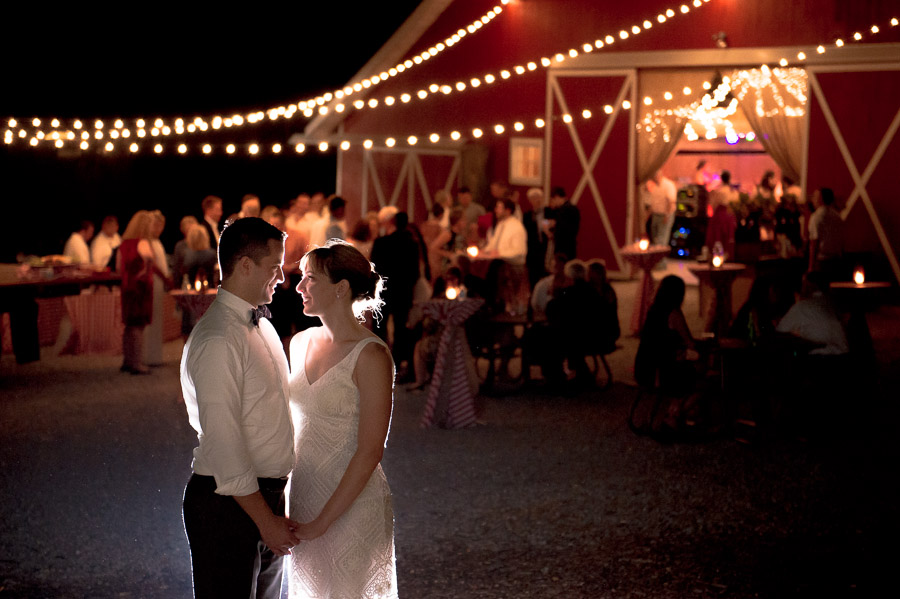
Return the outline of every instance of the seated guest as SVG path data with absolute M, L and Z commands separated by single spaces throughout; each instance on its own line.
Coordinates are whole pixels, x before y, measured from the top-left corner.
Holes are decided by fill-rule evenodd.
M 90 247 L 91 263 L 98 267 L 106 267 L 115 268 L 115 261 L 114 252 L 121 243 L 121 238 L 118 232 L 119 226 L 118 219 L 114 216 L 110 215 L 105 217 L 102 223 L 100 233 L 94 237 Z
M 696 376 L 696 370 L 692 362 L 698 358 L 694 341 L 681 308 L 685 293 L 685 282 L 677 275 L 668 275 L 661 280 L 640 335 L 640 341 L 635 361 L 635 378 L 639 385 L 646 387 L 655 387 L 658 379 L 659 385 L 665 392 L 680 395 L 687 394 L 692 390 Z
M 775 330 L 780 333 L 788 333 L 819 346 L 809 352 L 812 355 L 840 355 L 848 353 L 849 347 L 844 329 L 825 293 L 828 288 L 827 274 L 819 272 L 809 272 L 804 275 L 801 293 L 802 299 L 792 306 L 778 324 Z
M 534 320 L 540 321 L 546 319 L 546 313 L 548 304 L 553 298 L 556 291 L 567 285 L 565 273 L 566 259 L 565 254 L 558 254 L 555 255 L 551 264 L 552 270 L 551 274 L 542 278 L 536 283 L 532 292 L 530 304 L 532 309 L 532 315 Z
M 768 276 L 758 276 L 753 282 L 747 300 L 740 309 L 732 322 L 728 332 L 728 337 L 745 340 L 752 345 L 772 340 L 776 331 L 776 325 L 788 309 L 793 301 L 793 292 L 775 278 Z
M 93 236 L 94 232 L 94 224 L 90 221 L 84 220 L 80 222 L 79 229 L 73 232 L 68 239 L 64 248 L 63 254 L 71 259 L 72 264 L 82 264 L 87 265 L 91 264 L 91 257 L 88 244 Z
M 608 279 L 605 263 L 600 259 L 592 259 L 587 262 L 587 271 L 588 281 L 594 288 L 600 300 L 599 305 L 595 308 L 598 333 L 590 347 L 592 354 L 608 354 L 615 350 L 617 341 L 621 335 L 621 331 L 618 316 L 618 305 L 616 293 Z
M 596 317 L 596 310 L 602 303 L 602 299 L 597 291 L 587 280 L 587 267 L 583 261 L 575 259 L 566 262 L 564 268 L 565 284 L 557 288 L 547 307 L 547 321 L 550 331 L 551 340 L 556 347 L 562 348 L 562 354 L 556 356 L 557 361 L 563 356 L 567 363 L 569 371 L 574 372 L 576 386 L 591 386 L 595 382 L 586 363 L 586 355 L 592 351 L 597 341 L 603 334 L 601 322 Z M 550 379 L 558 377 L 561 364 L 548 365 L 551 370 Z

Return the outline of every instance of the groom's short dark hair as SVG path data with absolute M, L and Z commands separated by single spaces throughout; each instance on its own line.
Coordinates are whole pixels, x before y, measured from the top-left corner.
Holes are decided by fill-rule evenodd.
M 241 257 L 247 256 L 257 264 L 270 253 L 269 241 L 276 241 L 283 243 L 286 236 L 284 232 L 260 218 L 254 217 L 247 217 L 226 223 L 225 227 L 219 239 L 218 256 L 221 276 L 223 280 L 227 278 L 233 273 L 235 266 Z

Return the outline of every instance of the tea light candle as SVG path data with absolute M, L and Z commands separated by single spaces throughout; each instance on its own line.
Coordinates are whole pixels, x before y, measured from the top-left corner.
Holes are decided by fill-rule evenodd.
M 454 300 L 458 297 L 459 293 L 459 289 L 456 287 L 447 287 L 445 293 L 446 298 L 449 300 Z
M 860 267 L 855 270 L 853 276 L 854 283 L 858 285 L 862 285 L 865 283 L 865 279 L 864 270 Z
M 201 281 L 198 278 L 197 280 L 196 278 L 194 287 L 197 292 L 200 292 L 202 285 Z
M 467 253 L 470 257 L 475 258 L 478 256 L 479 252 L 478 247 L 474 246 L 469 246 L 467 249 Z
M 643 238 L 638 242 L 638 246 L 640 250 L 641 251 L 647 251 L 649 247 L 649 240 L 645 238 Z
M 717 255 L 712 257 L 712 266 L 715 268 L 720 268 L 723 262 L 723 258 Z

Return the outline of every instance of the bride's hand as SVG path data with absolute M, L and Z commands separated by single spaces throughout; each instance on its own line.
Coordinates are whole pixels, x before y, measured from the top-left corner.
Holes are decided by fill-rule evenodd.
M 299 524 L 293 533 L 302 541 L 309 541 L 317 538 L 323 535 L 326 531 L 328 527 L 322 524 L 317 520 L 314 520 L 307 523 Z

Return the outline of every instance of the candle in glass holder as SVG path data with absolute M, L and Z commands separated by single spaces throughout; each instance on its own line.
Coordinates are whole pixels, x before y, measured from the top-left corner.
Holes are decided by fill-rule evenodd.
M 864 284 L 865 278 L 863 267 L 859 267 L 854 271 L 853 278 L 855 284 L 860 285 Z
M 647 251 L 649 247 L 649 241 L 647 238 L 643 238 L 638 242 L 638 246 L 640 250 L 641 251 Z
M 718 268 L 722 266 L 723 260 L 722 256 L 717 255 L 712 257 L 712 265 L 714 268 Z
M 445 295 L 448 300 L 455 300 L 459 295 L 459 288 L 450 286 L 445 289 Z
M 195 280 L 195 282 L 194 287 L 196 292 L 200 292 L 202 287 L 202 284 L 199 278 Z
M 469 256 L 473 258 L 477 257 L 479 253 L 478 247 L 474 246 L 469 246 L 466 251 Z

